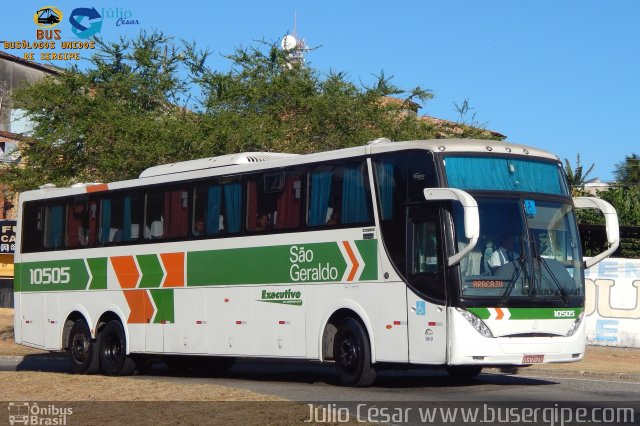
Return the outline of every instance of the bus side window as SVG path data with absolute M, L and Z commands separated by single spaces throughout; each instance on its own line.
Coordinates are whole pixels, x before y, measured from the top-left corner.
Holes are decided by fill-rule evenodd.
M 140 232 L 140 198 L 138 192 L 130 192 L 130 193 L 111 195 L 102 199 L 100 205 L 100 217 L 98 233 L 98 241 L 101 245 L 114 243 L 129 242 L 138 240 Z M 92 213 L 95 207 L 91 207 Z
M 64 222 L 63 218 L 64 212 L 64 204 L 55 204 L 53 205 L 47 205 L 45 209 L 44 240 L 44 248 L 50 250 L 54 250 L 62 248 L 63 244 L 63 234 Z
M 276 213 L 274 200 L 270 197 L 266 196 L 262 185 L 263 179 L 263 174 L 253 174 L 247 181 L 247 211 L 246 226 L 248 231 L 264 231 L 272 229 Z
M 144 235 L 145 239 L 160 239 L 183 238 L 187 236 L 188 224 L 188 190 L 185 188 L 152 188 L 146 192 L 145 221 L 145 226 Z
M 66 206 L 66 247 L 70 248 L 85 247 L 89 245 L 90 236 L 89 223 L 89 204 L 87 196 L 78 196 L 69 201 Z
M 380 223 L 384 244 L 396 268 L 402 275 L 406 277 L 406 234 L 407 158 L 404 152 L 399 153 L 388 153 L 376 156 L 374 160 L 374 175 L 378 200 Z
M 324 167 L 319 167 L 309 173 L 308 180 L 308 201 L 307 224 L 312 227 L 322 226 L 328 223 L 333 224 L 337 224 L 337 213 L 335 204 L 332 206 L 332 184 L 334 180 L 334 173 L 330 168 Z
M 224 225 L 222 187 L 218 182 L 208 182 L 203 184 L 197 185 L 194 189 L 192 226 L 191 233 L 193 237 L 199 237 L 216 235 L 224 231 Z
M 282 190 L 276 194 L 276 215 L 274 225 L 275 229 L 290 229 L 297 228 L 301 225 L 302 202 L 302 194 L 303 174 L 295 171 L 287 171 L 283 184 Z
M 274 229 L 294 229 L 299 227 L 301 222 L 303 173 L 292 167 L 292 169 L 265 172 L 252 175 L 247 182 L 247 230 L 260 232 Z
M 363 162 L 359 164 L 350 164 L 345 166 L 342 173 L 341 212 L 341 223 L 346 224 L 365 223 L 371 221 L 372 217 L 371 198 L 368 183 L 366 163 Z
M 23 253 L 36 252 L 42 250 L 43 238 L 43 231 L 44 227 L 43 218 L 43 206 L 37 202 L 24 202 L 23 207 L 22 246 L 21 250 Z
M 307 224 L 312 227 L 328 225 L 351 224 L 365 224 L 371 221 L 373 214 L 365 162 L 350 162 L 331 168 L 320 166 L 310 172 L 308 179 L 309 183 L 308 198 Z

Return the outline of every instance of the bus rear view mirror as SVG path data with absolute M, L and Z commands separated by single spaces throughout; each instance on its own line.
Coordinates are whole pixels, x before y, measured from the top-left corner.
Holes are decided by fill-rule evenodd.
M 448 266 L 453 266 L 459 263 L 463 257 L 474 249 L 479 237 L 479 215 L 477 202 L 472 196 L 463 190 L 451 188 L 424 188 L 424 196 L 427 201 L 454 201 L 458 202 L 462 205 L 464 213 L 464 227 L 465 237 L 470 240 L 467 246 L 454 255 L 448 258 Z
M 594 197 L 575 197 L 573 198 L 575 209 L 598 209 L 604 214 L 606 227 L 607 241 L 609 245 L 609 248 L 601 253 L 584 261 L 584 267 L 587 269 L 614 253 L 618 247 L 620 242 L 618 217 L 615 208 L 607 202 L 601 199 Z

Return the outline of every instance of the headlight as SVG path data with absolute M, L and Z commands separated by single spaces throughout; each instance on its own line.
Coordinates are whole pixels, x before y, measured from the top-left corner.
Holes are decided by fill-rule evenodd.
M 476 331 L 485 337 L 494 338 L 491 332 L 484 322 L 479 318 L 473 314 L 466 310 L 459 308 L 455 308 L 472 326 Z
M 575 333 L 578 329 L 583 319 L 584 315 L 584 311 L 583 311 L 574 322 L 566 334 L 566 337 L 569 337 L 575 334 Z

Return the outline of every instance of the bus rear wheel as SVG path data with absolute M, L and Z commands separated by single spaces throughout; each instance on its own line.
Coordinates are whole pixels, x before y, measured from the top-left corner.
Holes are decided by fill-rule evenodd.
M 376 372 L 371 363 L 371 351 L 369 339 L 365 329 L 358 321 L 352 318 L 346 318 L 340 325 L 335 336 L 334 343 L 334 353 L 335 363 L 340 381 L 344 386 L 363 387 L 370 386 L 374 381 L 376 377 Z
M 466 365 L 451 365 L 446 367 L 447 372 L 451 377 L 459 379 L 470 379 L 475 377 L 480 374 L 482 370 L 482 366 Z
M 99 340 L 100 364 L 102 373 L 109 376 L 118 376 L 129 375 L 133 373 L 135 369 L 135 363 L 131 357 L 126 355 L 126 339 L 124 330 L 122 325 L 119 321 L 111 320 L 102 329 Z
M 100 368 L 100 364 L 98 348 L 98 343 L 92 339 L 88 325 L 84 319 L 78 319 L 72 326 L 69 336 L 67 351 L 68 351 L 71 368 L 71 371 L 76 374 L 94 374 L 98 372 Z

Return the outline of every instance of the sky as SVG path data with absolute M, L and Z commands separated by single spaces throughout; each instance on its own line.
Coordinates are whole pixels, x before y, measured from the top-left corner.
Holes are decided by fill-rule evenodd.
M 435 97 L 421 106 L 420 114 L 456 121 L 460 118 L 455 106 L 468 100 L 477 121 L 487 128 L 505 134 L 508 141 L 546 149 L 575 165 L 577 153 L 585 167 L 595 163 L 594 171 L 588 176 L 611 182 L 615 165 L 634 152 L 640 154 L 640 137 L 635 129 L 640 117 L 640 1 L 634 0 L 439 0 L 351 0 L 205 1 L 201 0 L 157 1 L 27 0 L 4 2 L 0 10 L 0 41 L 35 41 L 37 27 L 33 20 L 35 11 L 51 5 L 62 11 L 64 20 L 58 25 L 62 41 L 82 40 L 72 32 L 69 17 L 76 8 L 95 8 L 104 18 L 100 34 L 106 41 L 115 41 L 122 36 L 134 37 L 141 30 L 159 30 L 180 40 L 196 41 L 198 46 L 212 52 L 208 62 L 211 67 L 225 69 L 229 63 L 222 57 L 238 47 L 247 47 L 262 39 L 275 42 L 294 29 L 294 15 L 297 35 L 313 48 L 304 59 L 320 72 L 343 71 L 355 82 L 371 83 L 382 70 L 398 86 L 408 89 L 418 86 L 432 91 Z M 0 50 L 20 56 L 28 51 L 8 49 L 0 42 Z M 118 17 L 127 17 L 131 23 L 118 25 Z M 30 50 L 40 63 L 39 54 L 45 50 Z

